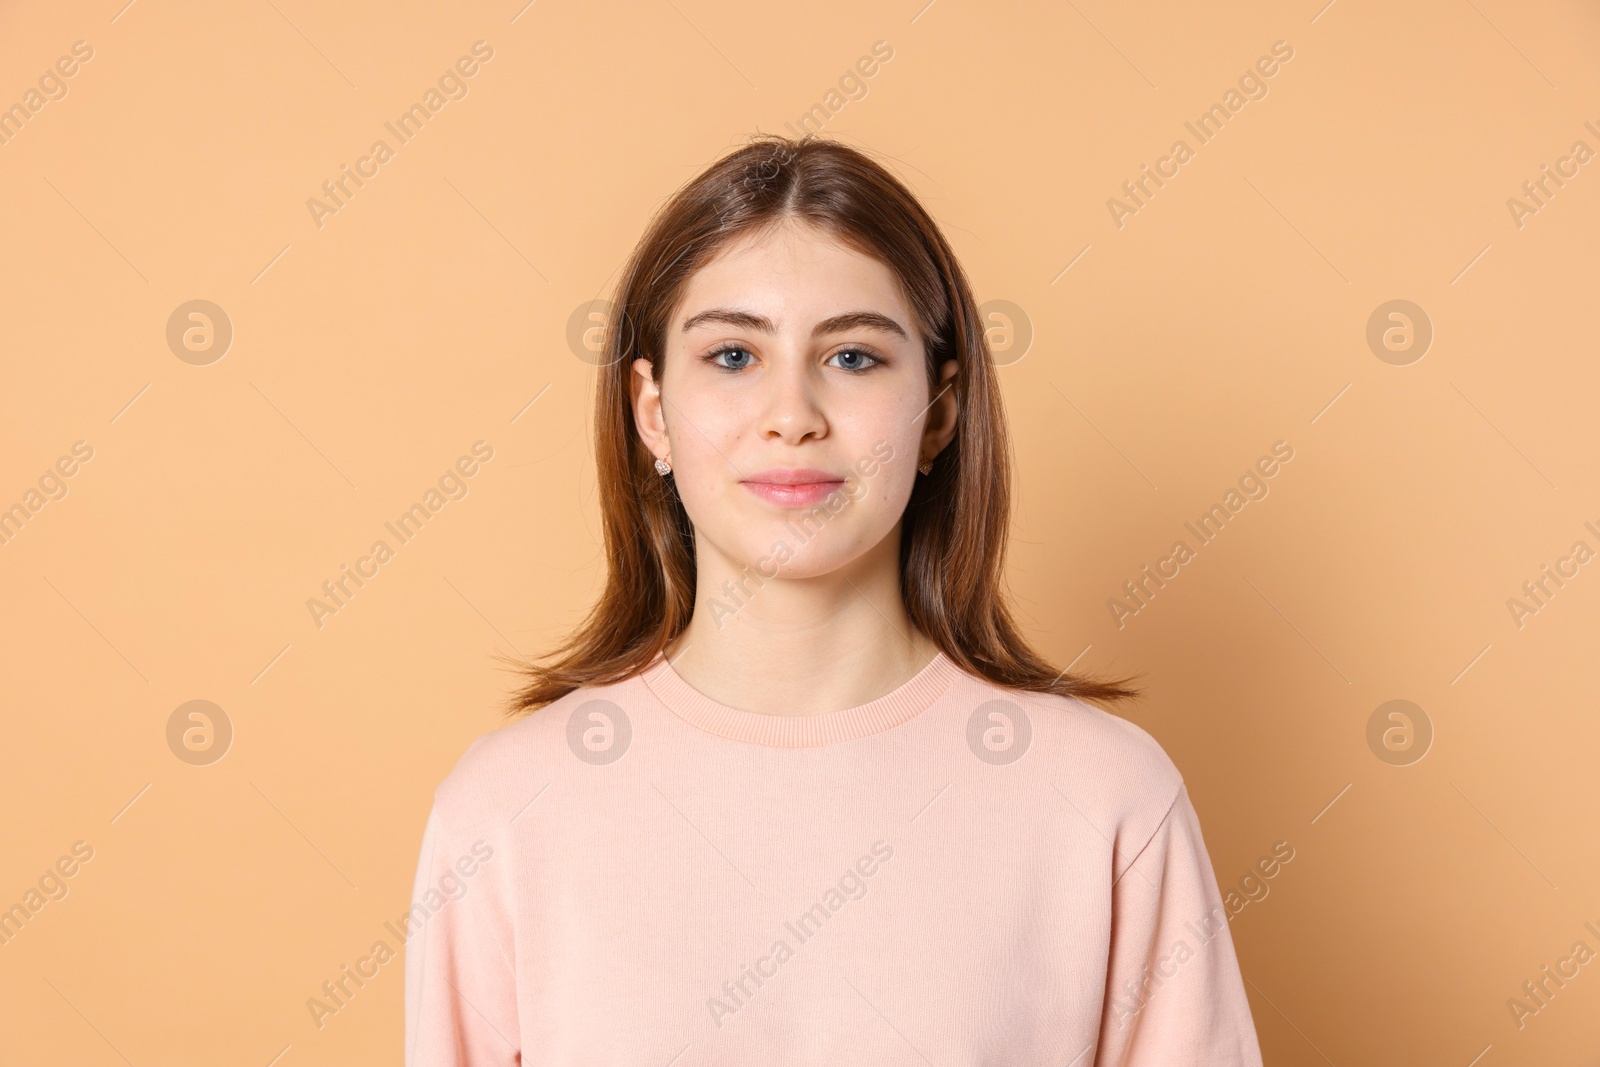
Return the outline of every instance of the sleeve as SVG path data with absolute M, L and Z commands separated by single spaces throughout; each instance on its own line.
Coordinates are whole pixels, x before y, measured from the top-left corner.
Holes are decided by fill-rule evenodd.
M 1095 1067 L 1261 1067 L 1262 1060 L 1248 1000 L 1229 931 L 1229 915 L 1223 903 L 1187 790 L 1182 786 L 1157 831 L 1115 880 L 1107 986 Z
M 483 872 L 485 853 L 492 859 L 494 850 L 481 841 L 469 843 L 453 833 L 441 819 L 436 802 L 424 829 L 410 912 L 405 921 L 405 1067 L 504 1067 L 521 1063 L 514 971 L 506 956 L 509 931 L 492 923 L 485 896 L 493 892 L 500 871 Z

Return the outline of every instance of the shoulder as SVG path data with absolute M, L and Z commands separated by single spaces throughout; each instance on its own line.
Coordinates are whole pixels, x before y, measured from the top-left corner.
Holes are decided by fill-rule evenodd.
M 1159 741 L 1136 722 L 1079 699 L 1052 694 L 1021 693 L 1035 721 L 1042 744 L 1047 746 L 1048 757 L 1066 766 L 1091 759 L 1130 789 L 1151 792 L 1170 801 L 1182 782 L 1182 774 Z
M 572 711 L 589 701 L 608 698 L 626 703 L 628 687 L 639 683 L 635 677 L 613 685 L 579 688 L 554 702 L 473 739 L 434 792 L 434 807 L 442 822 L 463 832 L 474 827 L 508 824 L 551 780 L 554 773 L 567 769 L 574 757 L 568 740 L 568 726 Z
M 1018 732 L 1026 731 L 1028 750 L 1018 762 L 1075 805 L 1086 818 L 1108 832 L 1113 826 L 1132 836 L 1153 834 L 1176 802 L 1184 785 L 1181 772 L 1156 738 L 1135 722 L 1077 698 L 1015 689 L 973 678 L 975 703 L 1003 702 L 1019 708 Z

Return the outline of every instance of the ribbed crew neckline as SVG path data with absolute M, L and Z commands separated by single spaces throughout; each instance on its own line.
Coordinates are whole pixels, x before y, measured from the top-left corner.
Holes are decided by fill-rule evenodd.
M 698 729 L 730 740 L 787 748 L 817 747 L 873 735 L 908 721 L 932 705 L 962 672 L 942 651 L 936 651 L 932 659 L 902 685 L 877 699 L 855 707 L 813 715 L 787 715 L 750 712 L 721 704 L 693 688 L 663 656 L 639 675 L 644 684 L 668 710 Z

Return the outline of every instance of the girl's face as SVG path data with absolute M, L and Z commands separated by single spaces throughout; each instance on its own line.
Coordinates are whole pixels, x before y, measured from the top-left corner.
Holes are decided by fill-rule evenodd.
M 724 557 L 735 572 L 746 567 L 762 577 L 810 578 L 838 571 L 883 544 L 897 552 L 899 526 L 921 462 L 936 455 L 954 433 L 956 400 L 950 385 L 956 361 L 942 365 L 937 396 L 929 388 L 923 335 L 893 273 L 879 261 L 855 251 L 806 223 L 786 222 L 762 235 L 742 238 L 692 276 L 667 330 L 661 382 L 653 383 L 649 361 L 634 361 L 633 399 L 636 424 L 649 450 L 672 464 L 672 477 L 693 526 L 702 568 L 709 548 Z

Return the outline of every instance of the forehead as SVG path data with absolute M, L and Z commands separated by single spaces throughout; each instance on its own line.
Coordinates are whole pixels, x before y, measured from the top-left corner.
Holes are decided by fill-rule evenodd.
M 868 308 L 883 312 L 913 330 L 917 325 L 898 279 L 885 264 L 806 223 L 786 220 L 776 226 L 737 237 L 690 277 L 674 320 L 674 328 L 699 311 L 718 306 L 735 306 L 771 317 L 780 327 L 803 326 L 846 310 Z

